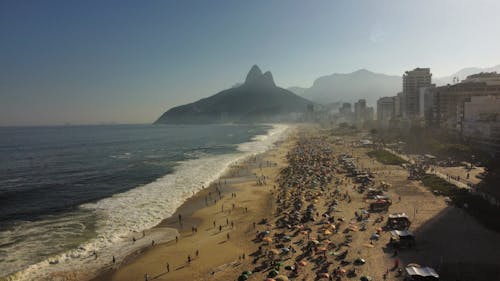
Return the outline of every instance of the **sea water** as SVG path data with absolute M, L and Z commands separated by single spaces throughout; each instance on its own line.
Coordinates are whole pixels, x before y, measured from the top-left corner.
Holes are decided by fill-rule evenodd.
M 160 241 L 176 236 L 175 229 L 161 232 L 148 231 L 148 239 L 140 239 L 142 231 L 150 229 L 169 216 L 190 196 L 217 179 L 232 164 L 249 156 L 266 151 L 285 135 L 288 127 L 284 125 L 212 125 L 194 126 L 144 125 L 116 125 L 112 126 L 76 126 L 17 128 L 0 128 L 0 276 L 8 280 L 36 280 L 54 272 L 78 270 L 90 272 L 111 262 L 112 256 L 122 257 L 138 247 L 145 246 L 153 239 Z M 138 237 L 136 243 L 131 243 L 132 237 Z M 94 252 L 100 257 L 95 259 Z

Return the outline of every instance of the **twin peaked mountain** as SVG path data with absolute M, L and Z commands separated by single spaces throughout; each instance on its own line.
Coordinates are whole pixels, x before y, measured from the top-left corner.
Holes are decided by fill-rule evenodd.
M 271 72 L 262 73 L 258 66 L 254 65 L 249 72 L 244 83 L 236 87 L 224 90 L 216 94 L 192 103 L 175 107 L 170 109 L 161 116 L 155 123 L 158 124 L 192 124 L 215 123 L 267 122 L 280 121 L 286 120 L 295 113 L 302 113 L 306 111 L 307 107 L 311 102 L 289 91 L 275 85 Z

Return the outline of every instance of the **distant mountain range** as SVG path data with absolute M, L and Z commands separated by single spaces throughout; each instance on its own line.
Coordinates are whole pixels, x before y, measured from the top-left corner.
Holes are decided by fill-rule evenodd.
M 495 66 L 486 68 L 471 67 L 462 69 L 453 74 L 449 76 L 444 77 L 436 78 L 433 77 L 433 83 L 434 83 L 439 86 L 441 85 L 452 84 L 453 82 L 453 78 L 456 77 L 461 81 L 470 75 L 479 73 L 484 72 L 495 72 L 500 73 L 500 64 Z
M 384 96 L 393 96 L 402 91 L 402 77 L 376 73 L 363 69 L 351 73 L 343 74 L 336 73 L 329 75 L 320 77 L 314 81 L 313 85 L 309 88 L 295 87 L 288 88 L 290 91 L 309 99 L 314 102 L 325 104 L 336 102 L 354 102 L 361 98 L 366 99 L 368 104 L 375 105 L 377 99 Z M 433 83 L 439 86 L 453 83 L 453 77 L 457 77 L 461 80 L 465 79 L 468 75 L 484 72 L 491 72 L 496 71 L 500 73 L 500 65 L 488 68 L 465 68 L 449 76 L 438 78 L 433 77 Z
M 401 77 L 376 73 L 364 69 L 346 74 L 340 74 L 336 73 L 316 79 L 310 88 L 292 87 L 288 89 L 298 94 L 315 102 L 325 104 L 339 101 L 346 102 L 354 102 L 361 98 L 365 98 L 369 104 L 374 104 L 378 98 L 382 96 L 395 95 L 402 87 L 402 82 Z
M 236 85 L 229 89 L 224 90 L 216 94 L 192 103 L 175 107 L 170 109 L 161 116 L 155 123 L 158 124 L 188 124 L 249 122 L 269 122 L 282 120 L 293 113 L 301 113 L 306 111 L 308 105 L 312 104 L 310 101 L 287 90 L 276 86 L 271 72 L 262 73 L 259 67 L 254 65 L 249 72 L 244 83 Z

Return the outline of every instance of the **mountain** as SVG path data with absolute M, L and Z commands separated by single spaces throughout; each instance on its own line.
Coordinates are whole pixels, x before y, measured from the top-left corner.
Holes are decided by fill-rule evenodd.
M 467 76 L 483 72 L 495 72 L 500 73 L 500 65 L 496 65 L 496 66 L 486 68 L 472 67 L 462 69 L 453 74 L 452 75 L 438 78 L 433 78 L 433 83 L 434 83 L 438 86 L 449 84 L 453 84 L 453 78 L 457 76 L 460 81 L 465 79 Z
M 165 112 L 155 123 L 158 124 L 191 124 L 241 122 L 270 122 L 280 120 L 289 116 L 294 113 L 300 113 L 305 112 L 310 101 L 282 88 L 276 86 L 272 74 L 268 71 L 263 74 L 258 66 L 254 65 L 247 75 L 244 83 L 222 91 L 216 94 L 189 104 L 174 107 Z
M 288 89 L 298 94 L 315 102 L 326 104 L 339 101 L 346 102 L 354 102 L 362 98 L 366 99 L 368 104 L 374 105 L 379 97 L 396 95 L 402 88 L 402 78 L 399 76 L 393 76 L 376 73 L 363 69 L 351 73 L 343 74 L 337 73 L 320 77 L 314 81 L 313 85 L 309 88 L 292 87 Z
M 303 96 L 304 92 L 309 88 L 297 87 L 290 87 L 286 89 L 300 96 Z

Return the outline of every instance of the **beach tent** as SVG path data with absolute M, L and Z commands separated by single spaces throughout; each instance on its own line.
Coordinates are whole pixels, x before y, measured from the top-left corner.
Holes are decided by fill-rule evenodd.
M 398 230 L 394 230 L 389 233 L 391 233 L 391 237 L 390 244 L 395 247 L 403 246 L 405 247 L 409 247 L 411 248 L 415 243 L 415 238 L 414 234 L 410 231 L 405 230 L 403 231 Z
M 391 229 L 403 230 L 407 230 L 411 224 L 411 222 L 408 216 L 404 213 L 396 213 L 389 215 L 386 226 Z
M 415 240 L 415 238 L 414 234 L 410 231 L 405 230 L 403 231 L 397 230 L 394 230 L 390 231 L 391 235 L 393 238 L 409 240 Z
M 412 280 L 418 281 L 421 280 L 439 280 L 439 276 L 434 269 L 430 267 L 425 267 L 410 266 L 406 267 L 406 272 L 411 281 Z

